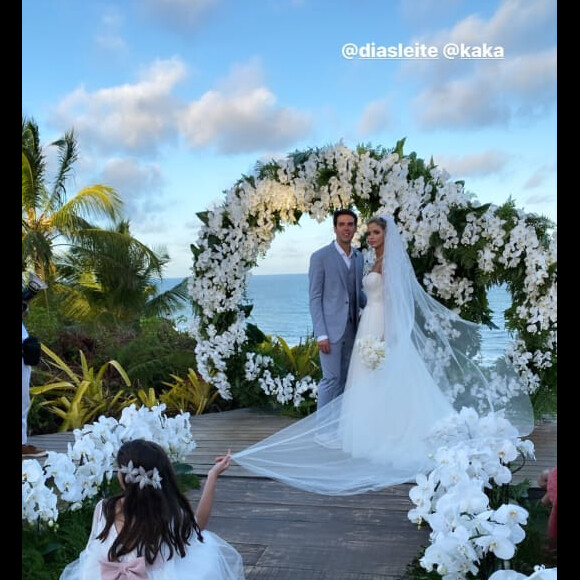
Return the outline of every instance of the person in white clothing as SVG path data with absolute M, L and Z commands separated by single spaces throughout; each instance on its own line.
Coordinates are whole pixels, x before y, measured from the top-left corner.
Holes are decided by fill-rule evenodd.
M 118 478 L 123 492 L 99 501 L 95 508 L 89 540 L 77 559 L 68 564 L 61 574 L 60 580 L 113 580 L 123 578 L 150 580 L 244 580 L 245 574 L 241 555 L 235 548 L 216 534 L 206 530 L 211 512 L 218 476 L 229 467 L 231 459 L 230 452 L 218 457 L 209 472 L 195 513 L 186 497 L 181 491 L 171 461 L 163 448 L 155 442 L 142 439 L 134 439 L 123 443 L 117 452 Z
M 416 278 L 406 244 L 392 215 L 377 215 L 367 221 L 366 237 L 375 261 L 362 278 L 366 303 L 360 317 L 343 393 L 315 412 L 267 438 L 233 455 L 232 459 L 251 472 L 278 480 L 303 490 L 330 495 L 347 495 L 382 489 L 389 486 L 415 481 L 416 476 L 433 468 L 437 439 L 434 434 L 440 421 L 453 417 L 464 407 L 474 408 L 481 416 L 502 411 L 523 436 L 533 431 L 533 410 L 529 396 L 518 384 L 518 374 L 504 357 L 491 374 L 479 366 L 480 326 L 463 319 L 427 293 Z
M 40 458 L 48 455 L 46 451 L 28 443 L 28 415 L 30 408 L 30 386 L 32 367 L 39 362 L 41 350 L 40 344 L 36 338 L 29 335 L 24 323 L 24 319 L 27 315 L 30 300 L 36 295 L 39 290 L 46 288 L 46 284 L 41 280 L 32 274 L 31 278 L 27 286 L 22 290 L 22 459 Z

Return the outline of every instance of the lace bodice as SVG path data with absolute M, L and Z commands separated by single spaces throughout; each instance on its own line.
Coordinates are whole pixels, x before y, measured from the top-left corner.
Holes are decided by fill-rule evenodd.
M 359 338 L 366 336 L 372 336 L 381 340 L 384 338 L 384 310 L 382 292 L 382 275 L 377 272 L 370 272 L 363 277 L 363 288 L 367 298 L 367 302 L 365 307 L 362 312 L 359 322 L 358 333 Z
M 370 272 L 363 277 L 363 288 L 367 297 L 367 304 L 373 303 L 379 303 L 382 307 L 382 275 L 377 272 Z
M 375 302 L 375 301 L 380 300 L 382 301 L 382 296 L 383 292 L 382 287 L 383 283 L 383 279 L 382 275 L 377 272 L 368 272 L 363 279 L 363 289 L 367 296 L 367 300 Z

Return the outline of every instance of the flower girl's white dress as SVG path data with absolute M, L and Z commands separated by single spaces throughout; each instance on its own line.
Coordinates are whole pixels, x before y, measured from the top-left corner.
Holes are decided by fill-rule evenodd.
M 90 535 L 86 548 L 80 553 L 79 558 L 67 565 L 61 575 L 59 580 L 105 580 L 119 578 L 155 580 L 244 580 L 245 576 L 241 555 L 228 543 L 212 532 L 205 529 L 202 533 L 204 539 L 203 543 L 198 541 L 195 535 L 191 538 L 185 558 L 174 555 L 169 561 L 159 557 L 153 566 L 144 566 L 142 559 L 129 555 L 125 556 L 120 563 L 107 563 L 107 553 L 117 533 L 113 524 L 106 540 L 102 542 L 96 538 L 105 526 L 101 500 L 96 506 Z

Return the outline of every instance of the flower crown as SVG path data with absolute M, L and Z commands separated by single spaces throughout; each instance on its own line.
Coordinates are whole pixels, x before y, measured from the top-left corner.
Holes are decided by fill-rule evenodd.
M 157 468 L 155 467 L 150 470 L 146 470 L 141 466 L 135 467 L 132 460 L 130 460 L 127 466 L 120 466 L 120 472 L 124 474 L 126 483 L 137 483 L 142 490 L 146 486 L 151 486 L 155 489 L 161 489 L 161 483 L 162 479 Z

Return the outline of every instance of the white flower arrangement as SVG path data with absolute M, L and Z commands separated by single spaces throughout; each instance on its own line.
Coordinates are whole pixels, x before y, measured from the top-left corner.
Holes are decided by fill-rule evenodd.
M 111 481 L 115 469 L 116 453 L 123 442 L 137 438 L 143 438 L 153 440 L 163 447 L 173 461 L 181 461 L 197 446 L 191 432 L 190 416 L 188 412 L 167 418 L 164 413 L 166 406 L 162 404 L 151 408 L 143 407 L 137 409 L 134 404 L 124 409 L 119 420 L 101 415 L 96 422 L 74 430 L 74 443 L 70 444 L 66 453 L 49 451 L 43 465 L 36 459 L 22 460 L 22 520 L 31 524 L 38 523 L 54 526 L 61 510 L 68 508 L 72 510 L 79 509 L 85 499 L 96 496 L 105 482 Z M 151 473 L 151 485 L 157 486 L 160 479 Z
M 442 422 L 433 430 L 432 439 L 437 450 L 434 454 L 435 466 L 429 474 L 417 474 L 415 487 L 411 488 L 409 496 L 415 507 L 408 512 L 409 521 L 420 525 L 425 521 L 431 528 L 430 543 L 420 560 L 420 566 L 429 572 L 436 571 L 445 580 L 464 578 L 469 573 L 477 577 L 486 577 L 486 566 L 496 570 L 498 562 L 505 563 L 513 558 L 517 545 L 526 537 L 523 528 L 527 523 L 529 512 L 514 503 L 491 505 L 489 490 L 510 484 L 512 477 L 510 465 L 520 458 L 535 460 L 533 443 L 529 440 L 524 441 L 519 438 L 517 429 L 499 413 L 480 417 L 474 409 L 463 408 L 461 412 Z M 497 580 L 522 578 L 512 571 L 513 576 L 497 574 Z M 548 580 L 551 576 L 529 576 Z
M 360 338 L 355 341 L 355 346 L 363 362 L 369 369 L 374 370 L 380 366 L 386 357 L 387 351 L 385 341 L 377 339 L 374 337 L 363 337 L 365 338 Z
M 557 568 L 547 568 L 543 565 L 536 565 L 532 574 L 528 576 L 528 575 L 510 570 L 500 570 L 496 571 L 490 576 L 488 580 L 557 580 Z
M 411 158 L 402 155 L 402 143 L 397 144 L 395 151 L 377 156 L 366 150 L 351 150 L 341 143 L 272 162 L 268 171 L 240 179 L 225 195 L 225 201 L 198 215 L 202 222 L 197 242 L 192 245 L 193 264 L 189 290 L 197 315 L 192 322 L 191 332 L 196 340 L 195 353 L 199 372 L 205 380 L 216 387 L 224 399 L 231 399 L 231 387 L 228 377 L 228 360 L 242 349 L 246 341 L 247 318 L 243 306 L 245 289 L 251 270 L 268 250 L 276 233 L 297 222 L 304 213 L 321 224 L 334 209 L 351 206 L 356 193 L 358 210 L 369 209 L 364 204 L 372 201 L 378 212 L 395 215 L 402 236 L 413 248 L 412 258 L 424 257 L 431 249 L 431 239 L 442 240 L 435 254 L 436 261 L 431 271 L 424 274 L 422 282 L 430 294 L 453 304 L 458 309 L 471 302 L 474 291 L 473 281 L 458 274 L 457 264 L 447 258 L 443 251 L 477 247 L 477 273 L 486 279 L 497 267 L 508 276 L 511 269 L 522 279 L 513 326 L 522 329 L 508 346 L 506 356 L 516 367 L 529 394 L 540 386 L 540 374 L 554 365 L 557 349 L 556 272 L 556 233 L 536 228 L 537 217 L 513 210 L 508 211 L 493 204 L 484 207 L 456 181 L 440 168 L 430 166 L 428 173 L 415 179 L 409 178 Z M 302 400 L 293 391 L 304 388 L 304 382 L 289 375 L 275 394 L 286 402 Z M 460 233 L 448 217 L 464 211 L 466 224 Z M 523 332 L 533 336 L 533 351 L 528 351 Z M 273 378 L 264 376 L 264 386 L 272 385 Z M 330 172 L 333 176 L 324 182 L 321 177 Z

